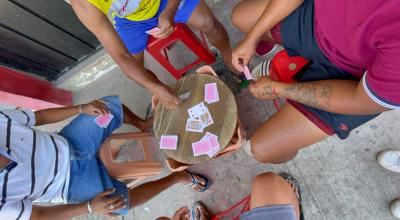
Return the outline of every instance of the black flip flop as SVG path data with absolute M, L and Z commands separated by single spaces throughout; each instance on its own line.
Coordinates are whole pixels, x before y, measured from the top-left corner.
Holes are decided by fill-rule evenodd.
M 300 189 L 300 186 L 298 182 L 294 177 L 289 174 L 285 172 L 281 173 L 279 173 L 279 177 L 280 176 L 286 181 L 289 183 L 292 183 L 296 189 L 298 193 L 299 206 L 300 216 L 300 220 L 304 220 L 304 215 L 302 205 L 302 201 Z

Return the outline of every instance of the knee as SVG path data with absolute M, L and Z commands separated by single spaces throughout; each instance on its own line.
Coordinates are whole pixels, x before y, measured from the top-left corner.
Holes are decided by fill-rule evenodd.
M 243 19 L 242 6 L 242 2 L 241 2 L 237 4 L 232 11 L 231 16 L 231 21 L 233 25 L 241 30 L 242 30 L 246 29 L 244 28 L 246 24 L 244 23 L 245 19 Z
M 260 143 L 256 141 L 251 141 L 251 151 L 253 155 L 254 158 L 258 161 L 262 163 L 274 163 L 272 162 L 275 158 L 272 157 L 271 150 L 273 147 L 268 144 L 264 143 Z
M 171 218 L 165 217 L 160 217 L 156 219 L 154 220 L 171 220 Z
M 219 32 L 218 21 L 212 16 L 204 16 L 201 21 L 198 28 L 199 28 L 199 30 L 203 32 L 208 34 L 212 34 L 214 32 Z
M 271 172 L 268 172 L 260 174 L 253 179 L 253 184 L 252 182 L 253 189 L 257 187 L 258 186 L 262 186 L 274 184 L 274 182 L 279 181 L 280 177 L 280 176 L 275 173 Z

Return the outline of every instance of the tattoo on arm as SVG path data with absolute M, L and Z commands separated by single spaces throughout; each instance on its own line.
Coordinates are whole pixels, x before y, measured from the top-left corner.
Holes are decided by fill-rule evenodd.
M 275 94 L 275 93 L 274 89 L 272 85 L 265 85 L 263 86 L 259 89 L 257 90 L 258 94 L 258 97 L 267 97 Z
M 325 83 L 321 82 L 314 82 L 300 83 L 294 84 L 288 87 L 283 90 L 283 95 L 284 97 L 301 103 L 309 106 L 321 109 L 330 109 L 330 99 L 332 95 L 333 91 L 333 85 L 329 83 Z

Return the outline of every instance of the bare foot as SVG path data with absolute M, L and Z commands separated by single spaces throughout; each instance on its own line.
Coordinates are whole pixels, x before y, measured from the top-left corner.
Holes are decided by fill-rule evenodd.
M 209 214 L 204 205 L 200 202 L 196 202 L 194 206 L 195 207 L 193 219 L 196 220 L 209 220 L 210 218 Z

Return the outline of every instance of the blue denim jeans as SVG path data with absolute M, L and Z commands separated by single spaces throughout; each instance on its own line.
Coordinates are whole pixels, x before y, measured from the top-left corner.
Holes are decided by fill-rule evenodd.
M 82 114 L 73 120 L 70 124 L 63 128 L 60 134 L 69 142 L 71 163 L 70 174 L 70 178 L 67 201 L 70 204 L 78 204 L 92 199 L 99 194 L 114 187 L 116 190 L 110 197 L 121 195 L 129 201 L 129 194 L 126 185 L 119 181 L 109 176 L 108 171 L 98 157 L 98 152 L 102 144 L 109 135 L 115 130 L 121 126 L 123 118 L 123 111 L 121 102 L 118 96 L 109 96 L 101 99 L 107 102 L 107 106 L 111 113 L 114 117 L 110 123 L 106 128 L 102 128 L 97 125 L 95 121 L 96 116 L 91 116 Z M 127 207 L 114 213 L 124 215 L 128 213 L 129 205 Z

